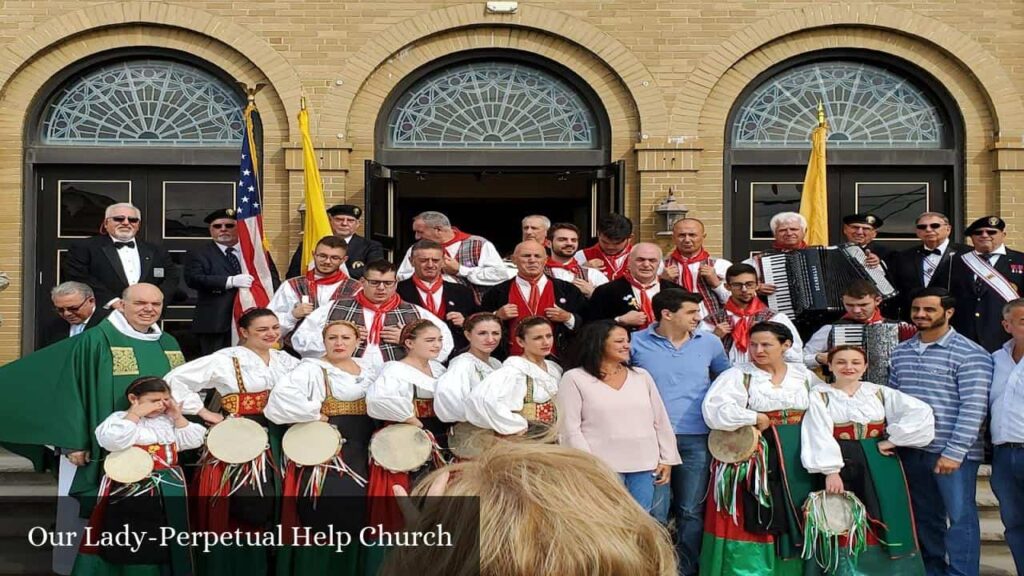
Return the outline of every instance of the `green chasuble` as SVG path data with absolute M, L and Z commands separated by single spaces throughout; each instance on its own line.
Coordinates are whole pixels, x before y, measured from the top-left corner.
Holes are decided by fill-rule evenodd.
M 90 464 L 77 470 L 71 490 L 73 496 L 95 496 L 102 473 L 102 453 L 94 435 L 95 429 L 113 412 L 129 408 L 124 392 L 132 381 L 141 376 L 164 376 L 174 367 L 184 363 L 178 344 L 172 336 L 163 333 L 157 341 L 147 341 L 125 335 L 116 328 L 108 318 L 92 329 L 31 354 L 0 368 L 0 441 L 9 449 L 30 459 L 41 470 L 47 446 L 90 451 Z

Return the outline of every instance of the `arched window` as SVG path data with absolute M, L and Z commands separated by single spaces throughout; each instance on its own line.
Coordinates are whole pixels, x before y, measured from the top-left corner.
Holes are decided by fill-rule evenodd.
M 809 148 L 809 134 L 817 123 L 816 108 L 819 101 L 824 104 L 830 130 L 828 146 L 847 148 L 943 148 L 944 128 L 941 114 L 931 99 L 905 77 L 867 63 L 841 60 L 810 63 L 791 68 L 769 79 L 751 93 L 741 105 L 732 127 L 732 144 L 734 148 Z
M 74 79 L 58 90 L 45 106 L 40 136 L 42 144 L 80 145 L 177 146 L 240 146 L 243 127 L 242 112 L 245 103 L 233 89 L 208 72 L 171 60 L 137 59 L 108 64 L 91 70 Z
M 419 80 L 399 98 L 388 116 L 386 146 L 393 148 L 533 149 L 540 148 L 573 149 L 595 149 L 600 147 L 598 123 L 594 113 L 580 94 L 567 82 L 540 68 L 518 62 L 484 61 L 457 64 L 440 69 Z

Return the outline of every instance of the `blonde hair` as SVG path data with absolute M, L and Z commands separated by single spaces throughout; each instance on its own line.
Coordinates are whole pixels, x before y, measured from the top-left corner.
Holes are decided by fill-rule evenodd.
M 627 492 L 618 475 L 591 454 L 564 446 L 500 439 L 476 459 L 460 462 L 432 473 L 419 482 L 412 495 L 424 496 L 437 476 L 447 469 L 451 478 L 443 496 L 454 497 L 443 505 L 425 506 L 414 529 L 426 530 L 439 524 L 453 528 L 453 547 L 399 548 L 389 559 L 382 574 L 452 575 L 519 576 L 532 574 L 634 576 L 674 576 L 677 569 L 674 548 L 667 532 Z M 479 541 L 460 526 L 475 519 L 476 511 L 468 509 L 475 498 L 479 500 Z M 465 565 L 477 557 L 476 544 L 479 548 L 479 568 Z
M 353 322 L 346 320 L 335 320 L 326 323 L 322 331 L 322 338 L 325 339 L 330 328 L 337 326 L 344 326 L 350 329 L 355 334 L 358 339 L 359 335 L 359 330 L 358 325 Z

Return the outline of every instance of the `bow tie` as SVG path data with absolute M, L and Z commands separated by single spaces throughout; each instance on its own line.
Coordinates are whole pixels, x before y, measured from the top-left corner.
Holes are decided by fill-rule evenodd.
M 925 248 L 921 248 L 920 250 L 921 254 L 926 255 L 924 256 L 933 255 L 937 255 L 941 256 L 942 253 L 939 249 L 935 249 L 929 250 Z
M 119 250 L 123 248 L 135 249 L 135 241 L 121 242 L 115 241 L 113 244 L 116 249 Z

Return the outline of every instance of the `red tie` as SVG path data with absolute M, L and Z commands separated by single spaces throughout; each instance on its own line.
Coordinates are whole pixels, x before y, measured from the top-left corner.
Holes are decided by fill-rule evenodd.
M 540 298 L 540 290 L 538 286 L 538 283 L 541 277 L 538 277 L 532 280 L 523 278 L 530 284 L 530 290 L 527 303 L 527 308 L 528 306 L 531 315 L 535 315 L 538 314 L 538 310 Z
M 443 319 L 444 309 L 443 297 L 435 306 L 435 300 L 434 295 L 443 288 L 443 280 L 440 276 L 430 285 L 425 284 L 421 279 L 414 275 L 413 280 L 414 284 L 418 290 L 426 294 L 426 298 L 421 298 L 425 308 L 434 315 Z
M 690 292 L 696 292 L 696 287 L 694 278 L 689 268 L 690 264 L 704 261 L 710 258 L 709 254 L 706 250 L 702 250 L 694 256 L 690 257 L 685 257 L 676 249 L 671 255 L 672 259 L 679 263 L 681 268 L 680 277 L 684 288 Z

